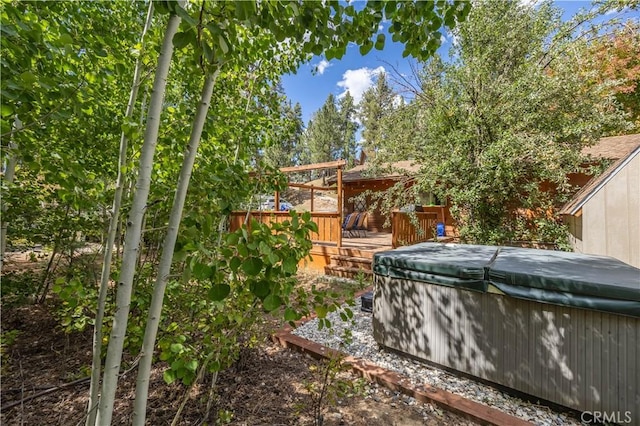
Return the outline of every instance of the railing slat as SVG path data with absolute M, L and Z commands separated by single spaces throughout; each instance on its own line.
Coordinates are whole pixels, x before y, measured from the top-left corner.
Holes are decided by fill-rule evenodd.
M 437 214 L 429 212 L 415 212 L 418 222 L 419 228 L 423 231 L 423 235 L 419 235 L 418 231 L 412 222 L 408 214 L 401 212 L 392 212 L 392 245 L 394 248 L 405 245 L 410 245 L 431 240 L 434 238 L 434 233 L 437 222 Z
M 338 212 L 311 212 L 312 219 L 318 226 L 318 232 L 310 233 L 311 241 L 332 242 L 337 242 L 339 235 L 340 229 L 336 229 L 333 223 L 337 223 Z M 259 211 L 251 211 L 250 218 L 255 218 L 258 222 L 267 224 L 275 222 L 280 223 L 290 219 L 289 212 L 281 212 L 271 211 L 267 212 Z M 247 212 L 236 211 L 231 213 L 230 218 L 230 231 L 232 232 L 240 228 L 244 222 Z

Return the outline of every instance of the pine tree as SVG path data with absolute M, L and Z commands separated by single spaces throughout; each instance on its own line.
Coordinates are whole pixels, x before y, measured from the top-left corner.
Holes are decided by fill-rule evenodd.
M 281 127 L 277 133 L 276 140 L 264 150 L 264 159 L 270 165 L 277 168 L 291 166 L 301 164 L 302 160 L 302 137 L 303 133 L 302 108 L 298 102 L 293 107 L 289 102 L 282 105 L 282 123 Z
M 374 157 L 378 151 L 382 150 L 384 146 L 385 134 L 382 124 L 385 117 L 389 115 L 394 108 L 394 102 L 395 94 L 389 84 L 385 73 L 381 72 L 377 77 L 376 85 L 370 88 L 364 93 L 362 102 L 360 104 L 360 117 L 363 127 L 363 131 L 362 135 L 364 140 L 363 148 L 369 157 Z
M 333 94 L 329 94 L 323 106 L 317 111 L 313 115 L 307 128 L 306 137 L 307 148 L 309 151 L 309 161 L 313 163 L 332 161 L 341 155 L 341 142 L 342 138 L 341 125 L 341 117 Z
M 340 110 L 340 130 L 341 136 L 340 158 L 346 160 L 348 168 L 354 164 L 356 146 L 356 132 L 358 128 L 358 124 L 355 120 L 356 113 L 356 109 L 353 98 L 348 90 L 345 95 L 339 102 Z

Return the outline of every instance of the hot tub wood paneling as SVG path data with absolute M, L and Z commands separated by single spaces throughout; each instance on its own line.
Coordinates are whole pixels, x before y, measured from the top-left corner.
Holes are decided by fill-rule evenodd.
M 572 307 L 519 299 L 495 293 L 486 293 L 379 275 L 375 275 L 375 289 L 373 323 L 374 337 L 379 344 L 540 398 L 578 410 L 618 413 L 623 421 L 628 411 L 633 424 L 640 424 L 640 318 Z

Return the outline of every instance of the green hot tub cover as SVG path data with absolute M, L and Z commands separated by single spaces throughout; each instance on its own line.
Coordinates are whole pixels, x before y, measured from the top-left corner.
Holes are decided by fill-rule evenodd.
M 569 252 L 505 247 L 500 249 L 496 258 L 488 269 L 488 281 L 506 294 L 521 298 L 624 314 L 640 317 L 640 270 L 614 258 Z
M 459 244 L 423 243 L 374 254 L 374 273 L 380 275 L 450 286 L 455 286 L 478 291 L 486 291 L 488 283 L 485 279 L 485 270 L 487 266 L 494 258 L 497 252 L 496 247 Z
M 508 296 L 517 298 L 615 313 L 640 317 L 640 270 L 611 257 L 588 255 L 566 252 L 520 248 L 455 244 L 423 243 L 394 250 L 378 253 L 374 257 L 374 274 L 396 278 L 409 279 L 438 285 L 455 286 L 471 290 L 486 292 L 490 283 Z

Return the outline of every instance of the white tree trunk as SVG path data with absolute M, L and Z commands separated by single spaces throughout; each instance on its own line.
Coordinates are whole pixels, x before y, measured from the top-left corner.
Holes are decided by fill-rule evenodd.
M 15 170 L 17 163 L 17 146 L 13 140 L 13 135 L 11 138 L 9 145 L 7 165 L 4 174 L 4 179 L 6 183 L 10 184 L 13 182 L 15 174 Z M 2 217 L 0 219 L 1 223 L 0 228 L 0 271 L 2 271 L 4 264 L 4 260 L 6 248 L 6 243 L 8 228 L 8 223 L 5 219 L 4 215 L 7 209 L 6 205 L 3 202 L 0 209 Z M 22 124 L 16 114 L 14 121 L 14 129 L 18 131 L 22 128 Z
M 164 294 L 171 268 L 175 245 L 193 167 L 210 103 L 217 73 L 207 75 L 203 88 L 199 105 L 197 109 L 192 128 L 189 141 L 179 176 L 166 235 L 163 244 L 162 255 L 151 301 L 138 370 L 134 407 L 133 420 L 133 426 L 144 426 L 145 422 L 150 372 L 157 333 L 162 311 Z
M 110 425 L 113 413 L 113 409 L 130 306 L 133 282 L 141 237 L 142 222 L 149 194 L 154 155 L 157 143 L 158 133 L 167 78 L 173 51 L 173 38 L 177 31 L 181 18 L 176 15 L 171 15 L 168 21 L 161 49 L 154 81 L 147 122 L 139 164 L 139 171 L 131 209 L 127 218 L 123 257 L 121 271 L 117 286 L 116 309 L 106 357 L 104 376 L 97 420 L 97 425 Z
M 122 131 L 120 143 L 117 180 L 107 239 L 104 253 L 96 317 L 94 322 L 93 345 L 93 353 L 87 417 L 86 426 L 95 426 L 99 396 L 102 361 L 101 355 L 102 347 L 102 328 L 107 295 L 110 277 L 113 249 L 118 228 L 119 215 L 124 185 L 124 170 L 127 160 L 128 137 Z M 141 59 L 142 51 L 136 61 L 131 92 L 125 115 L 125 120 L 132 119 L 139 89 L 142 66 Z M 141 45 L 144 46 L 144 38 L 151 25 L 153 14 L 153 2 L 150 2 L 146 19 L 141 36 Z

